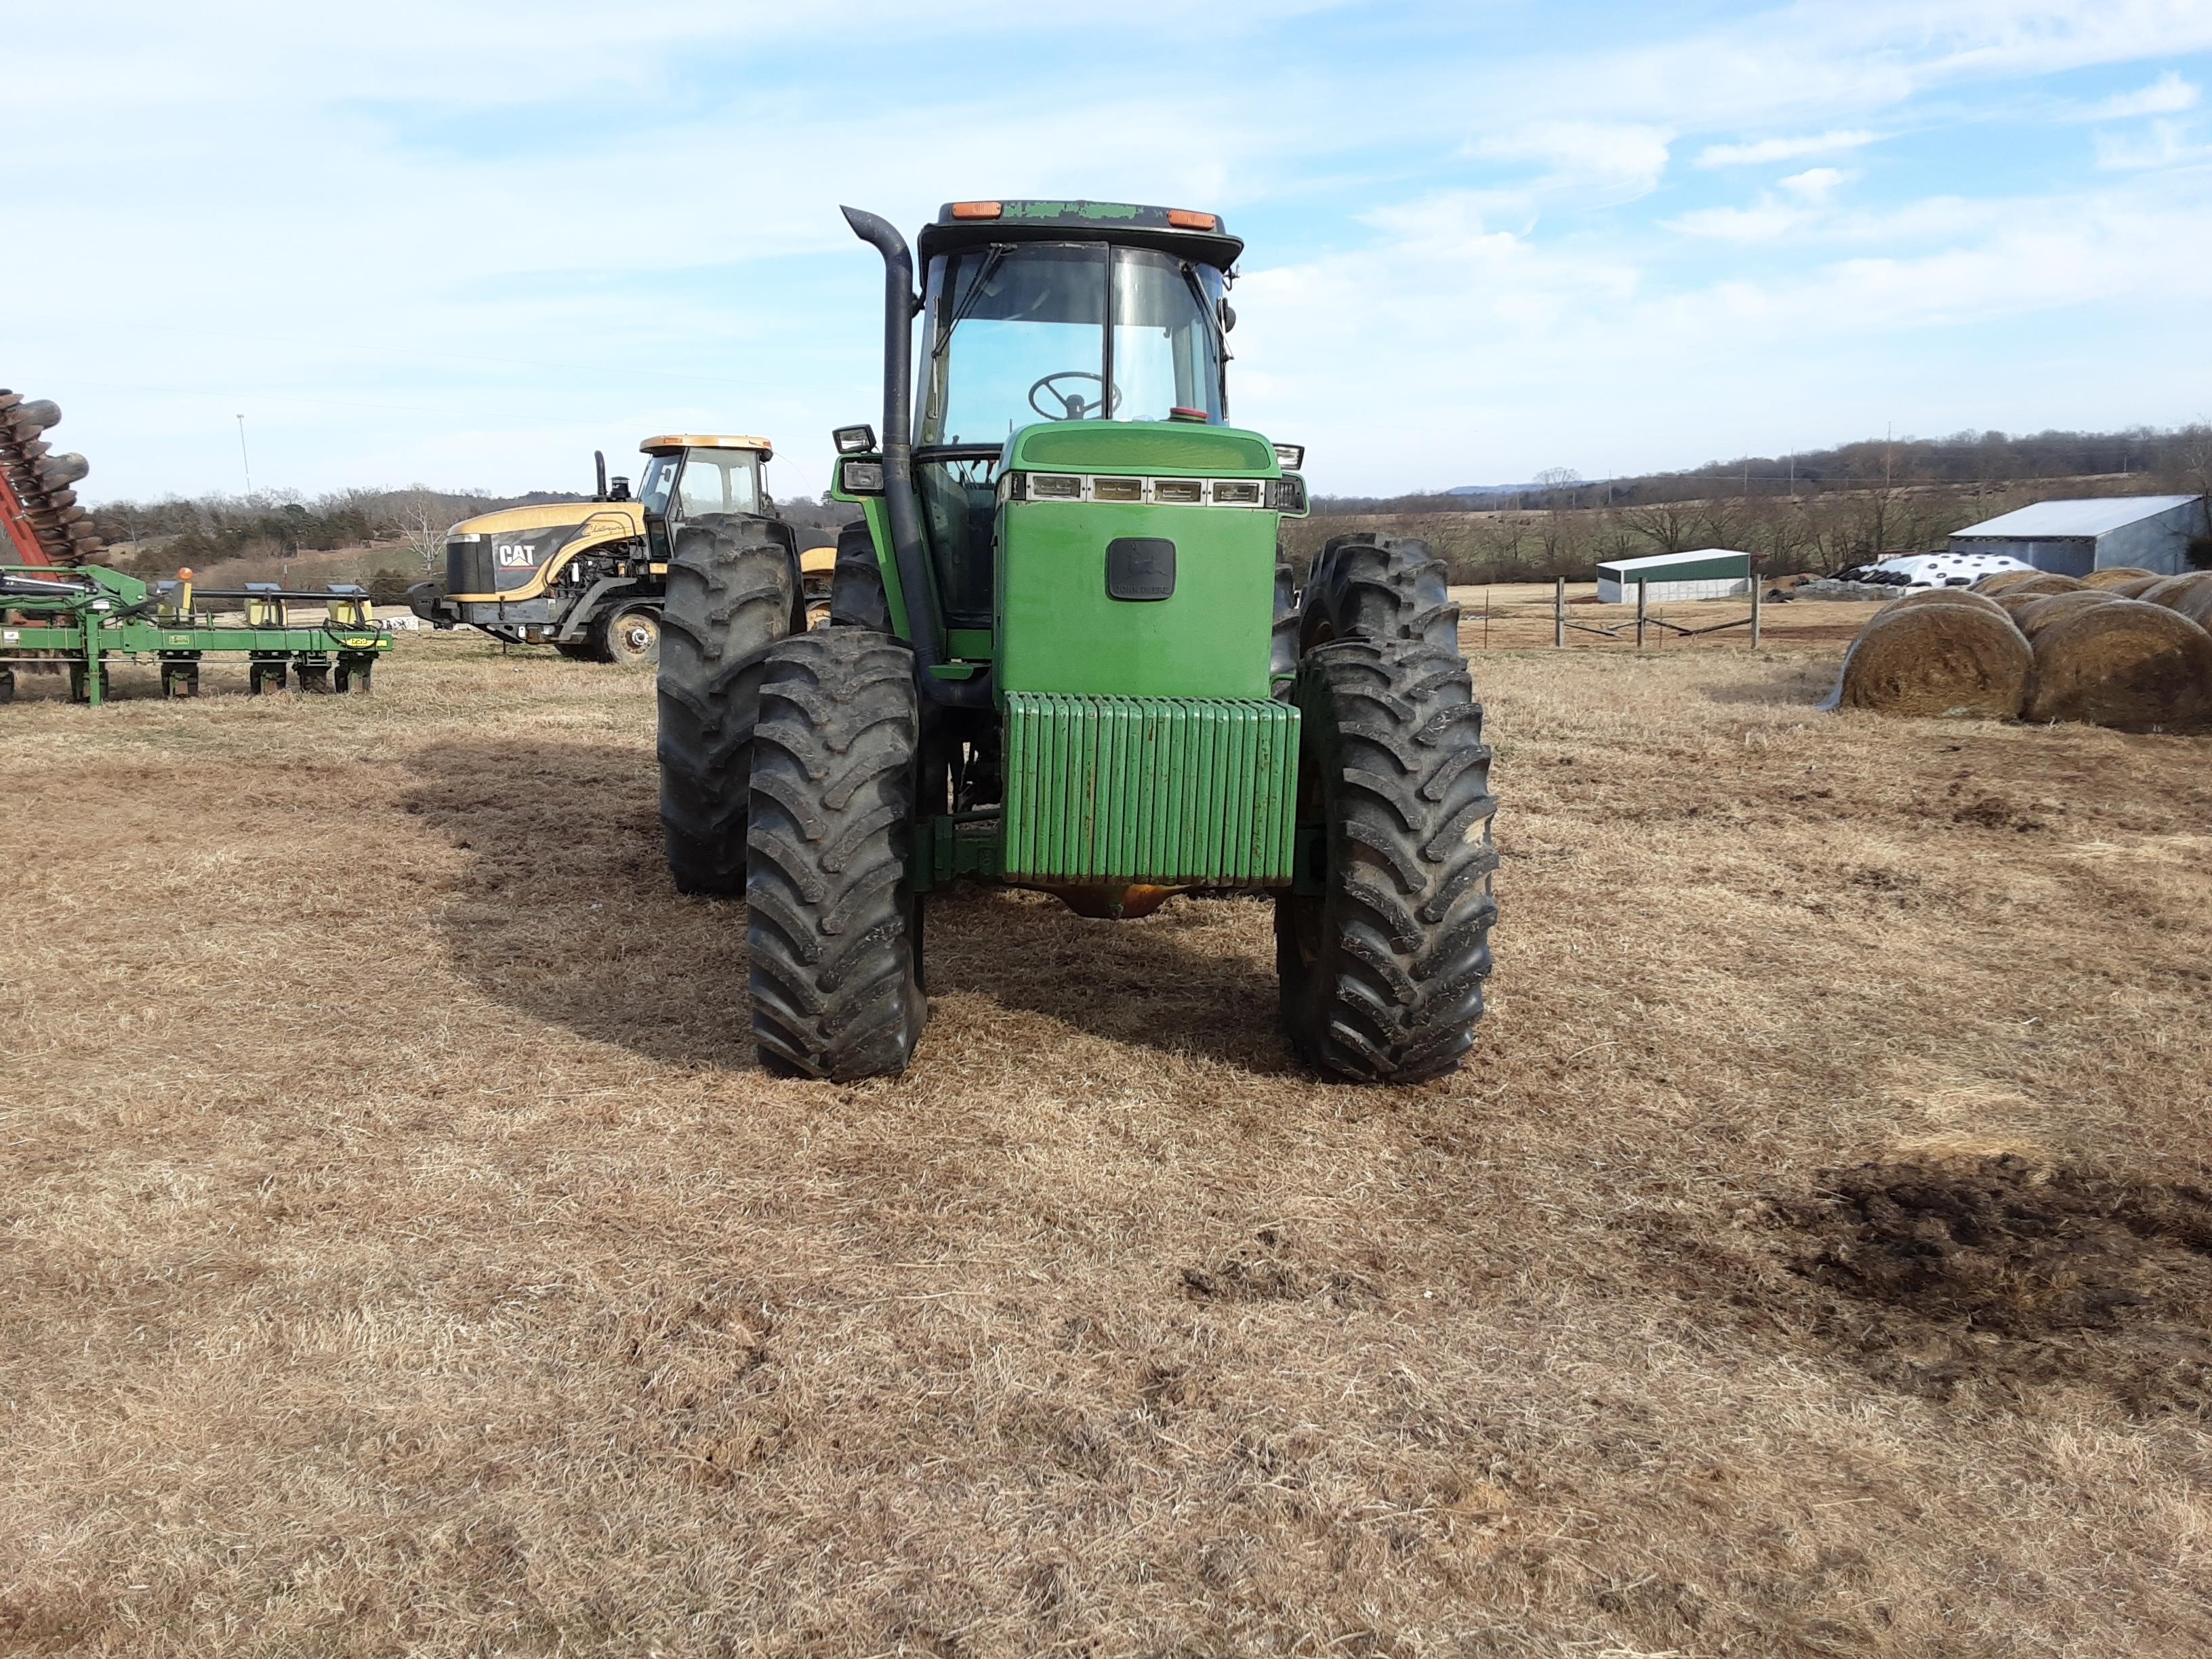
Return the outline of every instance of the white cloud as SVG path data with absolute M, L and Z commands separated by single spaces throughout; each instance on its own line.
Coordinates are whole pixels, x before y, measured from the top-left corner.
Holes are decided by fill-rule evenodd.
M 2094 136 L 2099 167 L 2113 171 L 2149 171 L 2190 165 L 2212 159 L 2212 144 L 2205 142 L 2197 125 L 2171 118 L 2150 121 L 2147 131 L 2132 137 L 2102 131 Z
M 2194 107 L 2199 100 L 2200 89 L 2170 70 L 2147 86 L 2135 92 L 2116 95 L 2083 112 L 2083 119 L 2104 121 L 2117 120 L 2178 112 Z
M 1743 165 L 1761 165 L 1861 147 L 1875 142 L 1876 135 L 1869 131 L 1849 130 L 1802 136 L 1708 146 L 1699 153 L 1696 164 L 1701 167 Z
M 1920 426 L 2116 424 L 2188 418 L 2203 403 L 2195 363 L 2212 345 L 2203 319 L 2212 301 L 2212 184 L 2183 194 L 2123 183 L 2106 192 L 1910 210 L 1940 240 L 1913 255 L 1848 258 L 1668 284 L 1619 252 L 1574 251 L 1483 230 L 1437 204 L 1376 222 L 1406 231 L 1382 246 L 1255 272 L 1240 289 L 1239 363 L 1272 366 L 1243 380 L 1239 416 L 1310 444 L 1316 488 L 1363 491 L 1508 480 L 1564 460 L 1593 477 L 1648 465 L 1660 453 L 1688 460 L 1861 434 L 1904 410 Z M 2124 374 L 2081 372 L 2081 360 L 2130 365 Z
M 1533 162 L 1546 169 L 1538 184 L 1553 188 L 1590 188 L 1625 199 L 1646 193 L 1656 185 L 1667 166 L 1672 134 L 1668 129 L 1644 124 L 1553 118 L 1528 122 L 1507 131 L 1480 137 L 1469 147 L 1474 154 L 1496 161 Z
M 1810 204 L 1823 203 L 1853 174 L 1832 167 L 1817 167 L 1784 177 L 1778 181 L 1778 188 Z

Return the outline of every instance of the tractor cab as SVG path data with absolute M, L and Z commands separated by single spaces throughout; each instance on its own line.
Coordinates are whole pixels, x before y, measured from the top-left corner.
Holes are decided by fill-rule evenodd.
M 1212 215 L 1176 215 L 1188 225 L 1166 225 L 1164 212 L 1087 204 L 1018 203 L 957 204 L 920 236 L 924 302 L 914 468 L 951 626 L 991 626 L 996 471 L 1014 434 L 1037 423 L 1182 421 L 1218 423 L 1225 419 L 1225 287 L 1241 243 L 1218 234 Z
M 636 499 L 642 507 L 652 561 L 664 564 L 671 558 L 674 538 L 686 526 L 740 516 L 759 516 L 766 512 L 761 468 L 773 455 L 769 441 L 757 436 L 676 434 L 648 438 L 640 447 L 647 461 Z
M 1182 696 L 1267 696 L 1279 515 L 1304 510 L 1296 451 L 1228 425 L 1226 337 L 1236 319 L 1225 296 L 1243 246 L 1214 214 L 1117 204 L 1013 200 L 951 203 L 921 234 L 914 253 L 874 216 L 848 216 L 887 258 L 885 435 L 879 449 L 871 428 L 840 431 L 842 495 L 884 495 L 882 545 L 897 555 L 886 575 L 908 599 L 909 553 L 930 589 L 912 612 L 918 647 L 959 674 L 960 661 L 992 662 L 994 692 L 1086 693 L 1127 684 L 1133 659 L 1163 665 L 1159 690 Z M 912 269 L 918 259 L 921 331 L 911 340 Z

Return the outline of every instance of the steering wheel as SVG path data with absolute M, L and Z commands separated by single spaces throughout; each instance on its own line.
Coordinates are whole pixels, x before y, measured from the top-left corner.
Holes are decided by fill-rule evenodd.
M 1060 392 L 1053 383 L 1063 380 L 1089 381 L 1104 387 L 1103 376 L 1095 373 L 1072 370 L 1057 372 L 1040 378 L 1029 388 L 1029 405 L 1043 418 L 1054 421 L 1077 420 L 1088 417 L 1110 398 L 1107 412 L 1109 419 L 1121 398 L 1117 388 L 1108 388 L 1105 398 L 1087 400 L 1079 393 Z M 1039 401 L 1040 392 L 1047 393 L 1061 406 L 1056 410 L 1045 408 Z

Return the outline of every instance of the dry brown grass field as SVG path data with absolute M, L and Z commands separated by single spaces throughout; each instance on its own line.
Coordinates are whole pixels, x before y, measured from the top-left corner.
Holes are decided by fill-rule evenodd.
M 932 908 L 933 1026 L 907 1078 L 844 1088 L 767 1079 L 746 1040 L 741 910 L 672 895 L 659 866 L 649 678 L 448 638 L 404 640 L 371 699 L 250 700 L 223 674 L 197 704 L 162 704 L 137 669 L 104 712 L 65 707 L 46 680 L 5 710 L 4 1120 L 0 1120 L 0 1651 L 131 1655 L 2185 1655 L 2212 1651 L 2212 740 L 1814 713 L 1862 609 L 1799 604 L 1771 612 L 1768 641 L 1501 649 L 1474 652 L 1498 754 L 1501 921 L 1492 1007 L 1476 1060 L 1451 1081 L 1401 1093 L 1322 1085 L 1294 1067 L 1277 1032 L 1267 907 L 1184 899 L 1141 923 L 1080 922 L 1041 897 L 970 892 Z

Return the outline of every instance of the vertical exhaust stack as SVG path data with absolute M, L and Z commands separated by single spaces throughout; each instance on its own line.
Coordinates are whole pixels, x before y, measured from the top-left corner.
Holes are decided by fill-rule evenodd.
M 941 618 L 928 568 L 926 542 L 912 469 L 912 325 L 920 304 L 915 295 L 912 252 L 901 233 L 883 216 L 847 206 L 841 210 L 857 237 L 878 249 L 885 264 L 883 459 L 886 505 L 894 554 L 910 625 L 911 642 L 921 666 L 920 683 L 926 696 L 946 707 L 989 708 L 993 700 L 988 669 L 965 680 L 942 679 L 931 671 L 944 662 Z
M 596 501 L 604 502 L 609 500 L 607 471 L 604 451 L 594 450 L 595 474 L 595 492 L 592 499 Z

